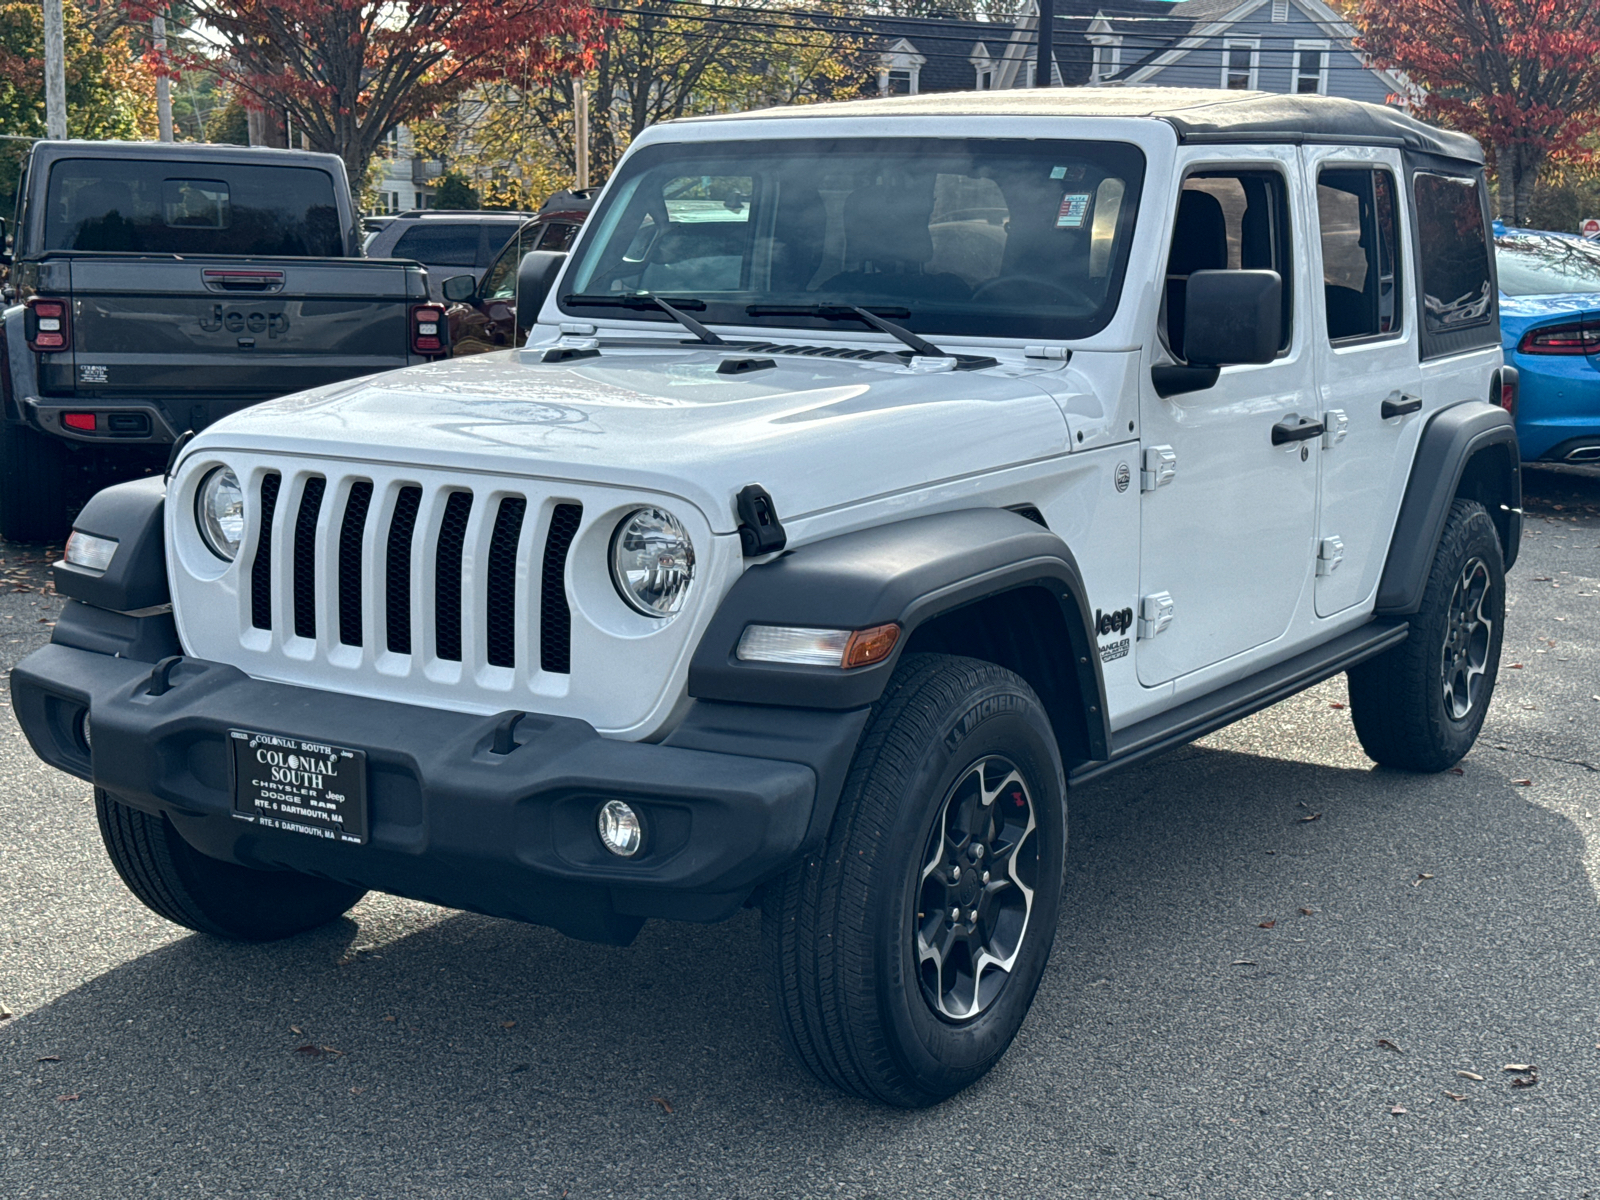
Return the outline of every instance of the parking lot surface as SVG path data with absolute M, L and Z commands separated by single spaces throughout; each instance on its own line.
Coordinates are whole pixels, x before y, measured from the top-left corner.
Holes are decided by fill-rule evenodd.
M 1587 1197 L 1600 1191 L 1600 471 L 1530 470 L 1524 554 L 1512 574 L 1501 683 L 1481 741 L 1456 773 L 1420 777 L 1375 768 L 1356 745 L 1339 678 L 1191 746 L 1073 793 L 1068 897 L 1051 964 L 1023 1034 L 990 1077 L 940 1108 L 890 1111 L 822 1089 L 786 1060 L 769 1020 L 755 913 L 718 927 L 651 923 L 627 950 L 582 945 L 545 930 L 373 895 L 334 926 L 278 944 L 242 947 L 187 933 L 146 912 L 122 887 L 99 844 L 89 786 L 38 764 L 6 708 L 0 711 L 0 1198 L 125 1198 L 718 1197 Z M 0 544 L 0 660 L 6 668 L 46 639 L 60 601 L 47 591 L 46 549 Z

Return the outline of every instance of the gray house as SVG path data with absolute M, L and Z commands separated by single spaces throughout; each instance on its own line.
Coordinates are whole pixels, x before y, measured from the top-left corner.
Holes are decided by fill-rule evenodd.
M 1327 94 L 1380 103 L 1396 103 L 1416 94 L 1416 88 L 1401 76 L 1370 66 L 1354 48 L 1355 30 L 1321 0 L 1055 0 L 1052 83 L 1058 86 L 1155 85 Z M 881 94 L 1036 87 L 1037 6 L 1030 2 L 1015 22 L 983 22 L 933 18 L 882 19 L 871 21 L 879 54 L 877 86 Z

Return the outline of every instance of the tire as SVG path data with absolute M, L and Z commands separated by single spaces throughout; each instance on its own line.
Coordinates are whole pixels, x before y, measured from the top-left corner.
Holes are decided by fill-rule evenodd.
M 1471 749 L 1481 729 L 1497 677 L 1504 631 L 1505 589 L 1503 558 L 1497 531 L 1484 506 L 1474 500 L 1454 500 L 1428 578 L 1419 612 L 1411 618 L 1407 641 L 1348 671 L 1351 716 L 1364 751 L 1380 765 L 1419 772 L 1438 772 L 1453 766 Z
M 1053 942 L 1062 897 L 1066 839 L 1065 784 L 1057 742 L 1040 700 L 1019 676 L 987 662 L 945 655 L 919 655 L 902 662 L 870 718 L 847 779 L 825 848 L 767 886 L 763 898 L 763 946 L 781 1037 L 792 1057 L 821 1081 L 869 1099 L 912 1109 L 938 1103 L 983 1077 L 1004 1054 L 1029 1010 Z M 983 948 L 1010 968 L 1003 971 L 980 953 Z M 1007 864 L 991 877 L 985 863 Z M 967 863 L 959 882 L 951 873 Z
M 222 938 L 245 941 L 273 941 L 324 925 L 342 915 L 366 894 L 363 889 L 293 872 L 255 870 L 208 857 L 190 847 L 165 817 L 151 815 L 122 804 L 100 789 L 96 789 L 96 808 L 103 841 L 117 871 L 129 889 L 148 908 L 173 923 Z
M 0 416 L 0 536 L 12 541 L 29 542 L 62 541 L 69 529 L 67 514 L 67 449 L 61 442 Z

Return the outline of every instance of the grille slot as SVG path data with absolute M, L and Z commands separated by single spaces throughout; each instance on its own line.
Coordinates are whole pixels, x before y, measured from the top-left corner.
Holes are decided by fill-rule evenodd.
M 387 648 L 391 653 L 411 654 L 411 547 L 422 494 L 420 487 L 406 486 L 399 491 L 387 541 L 386 566 L 386 602 Z
M 317 522 L 327 482 L 323 477 L 310 477 L 305 483 L 295 529 L 293 599 L 295 633 L 299 638 L 316 638 L 316 582 L 315 559 Z
M 437 657 L 442 660 L 460 661 L 462 656 L 462 568 L 465 537 L 473 499 L 472 492 L 455 491 L 451 493 L 446 504 L 437 543 L 435 590 L 435 643 Z
M 582 508 L 580 504 L 566 503 L 555 505 L 545 546 L 541 584 L 540 637 L 541 670 L 552 673 L 570 674 L 571 616 L 565 589 L 565 569 L 570 546 L 581 524 Z
M 272 626 L 271 573 L 271 546 L 275 508 L 281 484 L 281 476 L 275 472 L 264 476 L 261 486 L 262 517 L 251 577 L 252 627 L 269 630 Z
M 368 480 L 357 480 L 352 484 L 341 528 L 339 552 L 339 604 L 341 645 L 362 646 L 362 547 L 364 531 L 374 485 Z
M 524 497 L 504 497 L 500 502 L 489 552 L 486 585 L 487 662 L 492 666 L 515 667 L 517 549 L 527 505 Z

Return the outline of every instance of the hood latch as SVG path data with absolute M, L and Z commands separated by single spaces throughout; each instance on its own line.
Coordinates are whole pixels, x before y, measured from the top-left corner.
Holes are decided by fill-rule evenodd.
M 736 512 L 740 522 L 738 530 L 744 557 L 756 557 L 782 550 L 786 544 L 786 534 L 777 514 L 773 499 L 763 487 L 757 484 L 750 484 L 743 488 L 736 496 Z

